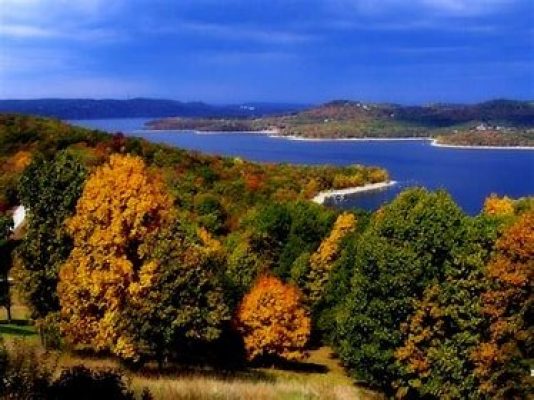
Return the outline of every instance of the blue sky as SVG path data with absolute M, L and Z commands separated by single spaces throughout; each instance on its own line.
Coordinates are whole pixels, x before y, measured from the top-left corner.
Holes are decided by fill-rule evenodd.
M 435 101 L 470 102 L 500 97 L 534 100 L 534 0 L 529 0 L 153 0 L 0 0 L 0 98 L 76 97 L 123 98 L 140 96 L 225 103 L 259 101 L 315 103 L 339 98 L 408 103 L 423 103 Z

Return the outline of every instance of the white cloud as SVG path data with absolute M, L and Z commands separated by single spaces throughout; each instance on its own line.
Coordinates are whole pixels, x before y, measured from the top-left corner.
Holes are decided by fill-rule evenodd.
M 74 40 L 111 39 L 116 39 L 120 36 L 113 29 L 103 29 L 98 25 L 119 10 L 124 1 L 122 0 L 20 0 L 0 0 L 0 37 L 19 39 L 32 38 L 69 38 Z
M 0 36 L 4 36 L 16 38 L 46 38 L 58 36 L 58 32 L 52 29 L 43 28 L 35 26 L 18 24 L 2 24 L 0 27 Z
M 475 15 L 489 13 L 496 11 L 502 7 L 513 4 L 516 0 L 420 0 L 421 4 L 426 7 L 439 11 L 442 11 L 460 15 Z
M 288 30 L 274 29 L 266 29 L 256 26 L 248 26 L 240 24 L 227 24 L 213 23 L 194 21 L 182 21 L 169 26 L 149 27 L 146 29 L 148 33 L 165 34 L 176 34 L 191 33 L 201 36 L 211 36 L 221 40 L 235 40 L 247 42 L 269 43 L 280 44 L 297 44 L 312 41 L 318 39 L 317 35 Z
M 380 14 L 394 12 L 400 10 L 423 13 L 438 13 L 442 15 L 455 16 L 476 16 L 496 12 L 504 7 L 512 5 L 519 0 L 333 0 L 332 3 L 335 7 L 352 8 L 364 14 Z

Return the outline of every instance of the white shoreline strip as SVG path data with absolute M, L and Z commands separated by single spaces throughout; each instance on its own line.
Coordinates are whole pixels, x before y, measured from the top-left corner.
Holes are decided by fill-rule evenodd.
M 319 142 L 324 141 L 359 141 L 363 142 L 382 141 L 429 141 L 433 140 L 432 138 L 422 137 L 408 137 L 386 138 L 366 138 L 368 137 L 360 138 L 311 138 L 299 136 L 291 135 L 284 135 L 270 134 L 269 137 L 297 141 L 315 141 Z
M 392 180 L 393 181 L 382 182 L 371 184 L 367 184 L 362 186 L 356 187 L 352 187 L 343 189 L 335 190 L 331 190 L 319 192 L 312 200 L 314 202 L 318 204 L 324 204 L 325 200 L 332 197 L 349 195 L 353 194 L 379 190 L 385 189 L 389 187 L 393 186 L 397 184 L 397 182 Z
M 485 150 L 534 150 L 534 147 L 528 146 L 491 146 L 461 145 L 456 145 L 439 143 L 436 138 L 431 140 L 431 146 L 444 148 L 461 149 Z

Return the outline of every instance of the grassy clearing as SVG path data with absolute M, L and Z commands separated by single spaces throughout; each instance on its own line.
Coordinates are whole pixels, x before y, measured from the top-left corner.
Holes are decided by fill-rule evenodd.
M 156 400 L 235 400 L 242 399 L 265 400 L 350 400 L 356 399 L 373 400 L 382 398 L 374 392 L 355 386 L 329 348 L 323 347 L 310 352 L 310 356 L 305 362 L 289 364 L 282 368 L 252 368 L 241 371 L 228 372 L 209 369 L 188 369 L 177 366 L 172 366 L 160 372 L 154 365 L 148 365 L 137 373 L 125 372 L 136 393 L 140 396 L 144 388 L 148 388 Z M 39 345 L 39 340 L 34 326 L 28 323 L 28 310 L 21 304 L 16 301 L 12 309 L 13 323 L 7 325 L 5 309 L 0 311 L 0 334 L 5 340 L 8 347 L 12 344 L 14 339 L 22 339 L 30 344 Z M 65 352 L 53 355 L 57 360 L 57 369 L 81 364 L 91 368 L 121 368 L 115 359 L 108 358 L 88 357 Z
M 37 334 L 34 326 L 29 323 L 29 310 L 18 300 L 16 294 L 13 298 L 13 304 L 11 308 L 12 320 L 9 324 L 7 318 L 7 313 L 5 308 L 0 308 L 0 336 L 6 339 L 13 338 L 27 338 L 36 337 Z
M 380 399 L 377 394 L 354 386 L 328 348 L 324 347 L 311 352 L 310 357 L 305 363 L 295 364 L 294 369 L 263 368 L 250 370 L 245 373 L 224 377 L 211 376 L 204 374 L 196 374 L 172 376 L 157 376 L 153 377 L 141 376 L 134 377 L 132 384 L 140 391 L 144 387 L 148 387 L 156 399 L 174 399 L 201 400 L 222 399 L 226 400 L 245 399 L 272 400 L 277 399 L 287 400 L 322 399 L 330 400 L 361 399 Z
M 126 373 L 134 389 L 139 394 L 147 387 L 156 400 L 235 400 L 239 399 L 270 400 L 313 400 L 317 399 L 336 400 L 360 399 L 365 400 L 382 399 L 376 393 L 354 386 L 327 346 L 310 352 L 310 357 L 306 362 L 292 365 L 291 369 L 269 368 L 258 368 L 227 372 L 208 369 L 188 369 L 172 366 L 161 372 L 153 365 L 149 365 L 137 373 Z M 82 357 L 71 354 L 62 354 L 59 359 L 59 366 L 71 366 L 82 364 L 91 368 L 115 368 L 120 367 L 114 360 Z

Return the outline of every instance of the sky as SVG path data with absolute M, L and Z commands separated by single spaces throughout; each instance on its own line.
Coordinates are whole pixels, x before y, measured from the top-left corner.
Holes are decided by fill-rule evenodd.
M 0 0 L 0 98 L 117 98 L 150 97 L 216 103 L 267 102 L 316 103 L 337 99 L 418 104 L 433 102 L 475 102 L 495 98 L 534 99 L 534 0 L 164 0 Z

